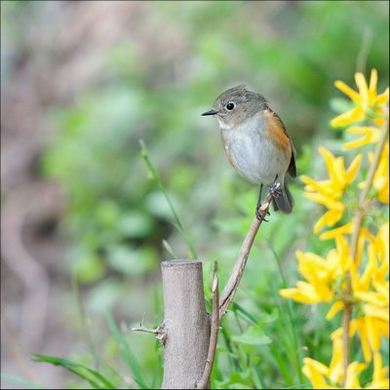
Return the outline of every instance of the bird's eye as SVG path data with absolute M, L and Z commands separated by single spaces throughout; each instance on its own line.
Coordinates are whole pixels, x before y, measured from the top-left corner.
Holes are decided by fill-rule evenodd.
M 226 109 L 230 111 L 234 109 L 235 107 L 235 103 L 233 102 L 228 102 L 226 106 Z

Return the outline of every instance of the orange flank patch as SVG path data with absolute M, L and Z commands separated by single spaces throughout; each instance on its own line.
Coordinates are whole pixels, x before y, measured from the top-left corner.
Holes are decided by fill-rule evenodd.
M 290 140 L 288 136 L 280 119 L 271 111 L 265 110 L 264 115 L 268 122 L 267 130 L 269 137 L 276 148 L 283 151 L 287 159 L 291 159 L 291 152 L 292 154 L 291 144 Z

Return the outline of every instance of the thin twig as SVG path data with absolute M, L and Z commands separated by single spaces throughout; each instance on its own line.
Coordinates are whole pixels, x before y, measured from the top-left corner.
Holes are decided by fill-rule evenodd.
M 214 361 L 216 349 L 220 323 L 219 318 L 219 309 L 218 305 L 219 301 L 219 291 L 218 289 L 219 285 L 217 271 L 217 261 L 214 264 L 212 291 L 213 295 L 212 307 L 211 322 L 210 339 L 208 353 L 205 365 L 205 368 L 201 378 L 195 387 L 199 389 L 204 389 L 208 388 L 211 373 Z
M 142 323 L 141 323 L 139 327 L 135 327 L 131 328 L 131 331 L 141 332 L 155 334 L 160 343 L 164 346 L 166 341 L 167 336 L 165 322 L 162 322 L 158 327 L 153 329 L 144 327 Z
M 147 328 L 140 326 L 142 327 L 135 327 L 131 328 L 131 331 L 142 332 L 156 334 L 160 333 L 159 332 L 158 328 L 153 329 L 149 328 Z
M 385 124 L 383 133 L 375 152 L 374 159 L 370 167 L 366 183 L 364 188 L 359 198 L 358 210 L 355 217 L 350 247 L 351 247 L 351 256 L 354 262 L 356 261 L 360 231 L 363 219 L 368 209 L 366 204 L 369 192 L 373 182 L 385 144 L 387 140 L 389 131 L 388 119 Z M 350 341 L 349 337 L 350 323 L 352 316 L 353 305 L 351 302 L 350 298 L 352 291 L 351 278 L 349 273 L 347 281 L 347 286 L 344 301 L 344 309 L 342 321 L 343 333 L 342 339 L 343 341 L 343 373 L 344 383 L 346 383 L 347 371 L 349 364 L 349 349 Z
M 221 319 L 227 311 L 237 289 L 247 262 L 248 257 L 256 236 L 261 224 L 265 217 L 274 195 L 270 192 L 263 201 L 259 209 L 260 219 L 255 216 L 255 217 L 244 240 L 235 264 L 229 279 L 223 290 L 219 303 L 219 318 Z M 277 184 L 274 191 L 278 190 L 280 184 Z

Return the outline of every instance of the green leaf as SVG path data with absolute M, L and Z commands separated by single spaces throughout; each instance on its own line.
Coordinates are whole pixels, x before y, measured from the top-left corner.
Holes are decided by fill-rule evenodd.
M 229 387 L 231 389 L 250 389 L 254 388 L 252 386 L 248 386 L 244 384 L 240 383 L 231 383 Z
M 223 381 L 222 382 L 218 381 L 216 381 L 216 386 L 217 388 L 228 389 L 251 389 L 253 388 L 253 384 L 251 380 L 251 374 L 249 369 L 239 372 L 231 372 L 229 376 Z
M 253 323 L 251 324 L 256 324 L 257 322 L 255 316 L 250 313 L 242 306 L 236 302 L 232 302 L 232 311 L 237 312 L 239 316 L 243 318 L 247 321 Z
M 146 384 L 140 367 L 138 362 L 127 341 L 121 333 L 115 323 L 110 313 L 106 312 L 106 320 L 108 325 L 115 340 L 118 344 L 120 353 L 123 359 L 127 364 L 132 374 L 135 381 L 141 388 L 145 389 L 149 388 Z
M 33 361 L 38 362 L 45 362 L 57 366 L 61 366 L 71 372 L 83 379 L 87 381 L 93 388 L 100 389 L 115 389 L 115 387 L 110 381 L 97 371 L 88 367 L 84 365 L 69 359 L 60 358 L 55 356 L 35 354 L 32 357 Z
M 270 344 L 272 341 L 269 337 L 263 334 L 262 330 L 258 329 L 260 327 L 250 326 L 246 332 L 240 335 L 236 335 L 232 336 L 233 341 L 243 344 L 252 345 L 263 345 Z

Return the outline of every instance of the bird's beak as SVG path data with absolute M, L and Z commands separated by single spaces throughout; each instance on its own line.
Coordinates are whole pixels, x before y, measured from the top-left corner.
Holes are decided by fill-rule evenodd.
M 213 109 L 210 110 L 201 114 L 201 116 L 203 116 L 214 115 L 218 113 L 218 111 L 216 111 Z

